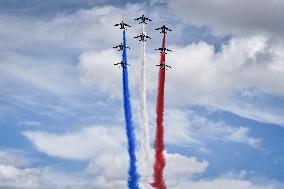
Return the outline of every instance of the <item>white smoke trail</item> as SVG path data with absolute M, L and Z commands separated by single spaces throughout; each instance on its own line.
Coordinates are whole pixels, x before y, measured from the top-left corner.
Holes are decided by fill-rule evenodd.
M 149 135 L 148 114 L 147 110 L 146 89 L 146 67 L 145 63 L 146 49 L 146 41 L 145 41 L 143 42 L 142 43 L 141 64 L 141 81 L 140 108 L 140 117 L 142 136 L 141 140 L 142 150 L 141 161 L 142 167 L 141 178 L 141 182 L 144 189 L 149 188 L 150 178 L 150 139 Z M 146 30 L 144 22 L 143 24 L 143 28 L 142 32 L 146 35 Z

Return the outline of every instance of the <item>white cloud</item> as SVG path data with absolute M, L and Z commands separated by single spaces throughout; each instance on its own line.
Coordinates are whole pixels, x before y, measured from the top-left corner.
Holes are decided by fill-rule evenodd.
M 110 179 L 110 180 L 102 175 L 96 175 L 96 177 L 91 177 L 91 175 L 86 175 L 86 173 L 79 173 L 73 174 L 65 172 L 60 173 L 48 168 L 42 169 L 27 169 L 21 170 L 11 166 L 0 166 L 0 189 L 27 189 L 54 188 L 61 189 L 70 188 L 79 189 L 83 188 L 90 189 L 98 188 L 103 189 L 110 189 L 114 188 L 121 189 L 126 188 L 126 178 L 120 179 Z M 175 169 L 174 174 L 168 175 L 166 170 L 166 177 L 170 176 L 173 178 L 167 179 L 168 188 L 187 189 L 188 187 L 198 189 L 212 189 L 227 188 L 240 189 L 238 188 L 247 189 L 280 189 L 283 187 L 283 183 L 270 180 L 264 180 L 260 178 L 246 179 L 238 175 L 230 175 L 229 177 L 226 175 L 209 179 L 192 179 L 190 172 L 186 170 L 186 166 L 191 170 L 196 169 L 196 166 L 200 166 L 194 171 L 203 171 L 206 164 L 197 164 L 193 161 L 190 165 L 191 160 L 177 156 L 176 160 L 180 160 L 181 162 L 177 161 L 172 162 L 168 160 L 169 164 L 173 163 L 173 165 L 180 166 L 182 171 Z M 111 170 L 114 175 L 119 171 L 115 165 Z M 171 156 L 175 159 L 175 155 Z M 176 163 L 179 162 L 179 165 Z
M 169 109 L 166 114 L 165 119 L 165 124 L 166 130 L 165 135 L 167 143 L 178 145 L 195 145 L 200 146 L 201 150 L 204 143 L 207 139 L 220 141 L 227 142 L 234 142 L 248 145 L 254 148 L 260 148 L 261 144 L 261 139 L 250 136 L 250 131 L 248 127 L 241 126 L 235 127 L 226 124 L 222 122 L 218 122 L 209 120 L 205 117 L 200 116 L 193 112 L 189 111 L 183 111 L 175 109 Z
M 39 188 L 45 189 L 50 188 L 51 184 L 50 182 L 44 182 L 41 177 L 43 173 L 43 169 L 41 168 L 28 168 L 31 166 L 33 159 L 29 157 L 23 152 L 16 150 L 9 149 L 11 150 L 1 151 L 0 152 L 0 189 L 41 189 Z
M 105 189 L 110 189 L 114 188 L 121 189 L 126 188 L 126 175 L 123 175 L 120 171 L 126 172 L 126 167 L 120 170 L 120 162 L 124 165 L 123 161 L 119 156 L 107 154 L 108 160 L 116 160 L 111 164 L 101 163 L 101 161 L 96 162 L 96 160 L 92 161 L 88 166 L 86 172 L 79 172 L 75 173 L 63 172 L 47 167 L 43 169 L 37 168 L 33 168 L 19 169 L 13 166 L 5 165 L 0 165 L 0 188 L 7 189 L 45 189 L 54 188 L 61 189 L 70 188 L 79 189 L 83 188 L 90 189 L 96 188 Z M 176 154 L 167 154 L 167 162 L 168 162 L 165 173 L 167 184 L 169 188 L 185 189 L 189 187 L 199 189 L 239 188 L 246 189 L 280 189 L 283 187 L 283 183 L 275 181 L 258 178 L 249 179 L 244 177 L 250 176 L 246 171 L 242 171 L 238 174 L 230 173 L 217 177 L 209 179 L 193 179 L 194 174 L 204 173 L 208 165 L 208 162 L 197 162 L 195 158 L 190 158 Z
M 40 179 L 39 181 L 40 170 L 32 168 L 28 169 L 19 169 L 13 166 L 7 165 L 0 165 L 0 188 L 11 189 L 37 189 L 41 187 L 45 188 L 45 186 L 41 186 Z
M 242 116 L 252 118 L 263 122 L 283 124 L 284 120 L 282 116 L 274 108 L 269 106 L 263 107 L 257 104 L 251 104 L 254 102 L 247 102 L 238 97 L 233 96 L 237 92 L 252 87 L 256 88 L 260 91 L 273 95 L 278 96 L 284 95 L 284 87 L 283 82 L 274 82 L 284 80 L 283 76 L 284 66 L 280 60 L 283 60 L 282 56 L 278 56 L 276 52 L 284 50 L 280 45 L 270 45 L 264 36 L 257 36 L 250 38 L 233 38 L 228 44 L 223 46 L 221 52 L 215 53 L 213 46 L 203 42 L 195 44 L 189 45 L 183 48 L 179 47 L 174 47 L 175 53 L 169 55 L 167 59 L 169 64 L 174 66 L 175 71 L 169 71 L 167 79 L 167 99 L 170 104 L 196 104 L 216 107 L 224 110 L 231 111 Z M 178 93 L 175 91 L 183 91 Z
M 116 151 L 121 149 L 121 147 L 125 145 L 123 134 L 121 129 L 113 127 L 109 128 L 97 126 L 97 127 L 86 128 L 81 130 L 77 132 L 68 133 L 63 135 L 37 131 L 28 131 L 23 133 L 36 147 L 40 151 L 49 155 L 63 158 L 67 159 L 71 159 L 86 160 L 94 158 L 98 153 L 109 150 L 115 153 Z
M 107 153 L 99 155 L 94 160 L 90 162 L 86 170 L 87 173 L 93 175 L 97 176 L 94 182 L 92 182 L 92 185 L 99 186 L 103 188 L 110 188 L 112 187 L 125 188 L 125 181 L 127 178 L 127 169 L 128 165 L 127 161 L 128 159 L 126 154 L 115 154 L 111 152 L 107 152 Z M 170 154 L 166 153 L 166 159 L 167 163 L 165 171 L 165 175 L 167 184 L 171 187 L 175 185 L 179 182 L 181 178 L 190 178 L 197 174 L 205 172 L 207 168 L 209 163 L 206 161 L 199 162 L 195 157 L 191 157 L 183 156 L 179 154 Z M 110 166 L 110 161 L 111 163 L 112 166 Z
M 168 62 L 173 64 L 175 68 L 175 72 L 169 72 L 168 75 L 169 88 L 171 92 L 173 86 L 177 87 L 184 86 L 186 80 L 186 84 L 191 87 L 186 89 L 186 93 L 181 94 L 184 100 L 185 96 L 189 101 L 194 94 L 194 98 L 202 102 L 203 98 L 205 102 L 207 96 L 218 98 L 220 93 L 225 96 L 237 90 L 252 86 L 256 87 L 260 90 L 277 95 L 284 95 L 284 86 L 280 83 L 276 83 L 273 81 L 282 80 L 282 72 L 284 71 L 283 64 L 278 61 L 280 57 L 275 55 L 275 50 L 276 46 L 269 46 L 269 44 L 265 42 L 265 38 L 257 36 L 250 38 L 243 38 L 239 39 L 233 38 L 228 44 L 223 46 L 222 51 L 218 53 L 214 53 L 214 47 L 202 42 L 186 46 L 185 48 L 175 47 L 175 53 L 168 55 Z M 278 46 L 278 51 L 281 51 L 282 47 Z
M 194 157 L 189 157 L 181 155 L 176 153 L 177 154 L 166 154 L 166 158 L 167 164 L 165 170 L 165 176 L 168 187 L 172 188 L 179 184 L 180 183 L 182 179 L 190 179 L 199 174 L 206 172 L 206 170 L 209 165 L 210 164 L 206 161 L 198 162 L 198 160 Z
M 121 129 L 112 127 L 105 127 L 98 126 L 84 129 L 78 132 L 70 133 L 61 135 L 41 132 L 25 132 L 24 135 L 28 137 L 38 149 L 40 151 L 49 155 L 66 159 L 85 160 L 90 160 L 83 174 L 95 176 L 94 181 L 87 182 L 87 185 L 91 187 L 99 187 L 103 189 L 118 187 L 116 188 L 125 188 L 126 184 L 128 163 L 128 158 L 125 144 L 123 143 L 125 137 L 121 135 Z M 168 181 L 170 185 L 175 185 L 180 179 L 182 175 L 189 178 L 196 174 L 202 173 L 207 169 L 208 163 L 207 161 L 199 162 L 196 158 L 183 156 L 179 154 L 166 154 L 167 166 L 165 174 L 169 179 Z
M 245 127 L 240 127 L 236 129 L 228 128 L 229 132 L 229 134 L 225 136 L 225 139 L 229 141 L 242 143 L 250 145 L 250 146 L 258 148 L 259 145 L 261 140 L 257 138 L 253 138 L 249 136 L 249 129 Z
M 68 175 L 70 173 L 65 173 L 62 175 L 52 171 L 45 171 L 42 177 L 44 181 L 51 180 L 60 189 L 68 186 L 77 187 L 109 189 L 114 188 L 122 189 L 126 187 L 126 183 L 128 163 L 128 158 L 125 145 L 123 143 L 123 139 L 122 130 L 118 128 L 97 126 L 70 133 L 62 134 L 53 134 L 45 132 L 26 132 L 24 133 L 40 151 L 49 155 L 66 159 L 74 159 L 89 160 L 87 167 L 80 175 L 76 182 L 70 178 L 74 176 Z M 247 189 L 279 189 L 273 183 L 259 184 L 239 176 L 235 176 L 231 174 L 225 176 L 208 179 L 195 180 L 196 176 L 205 172 L 210 162 L 204 161 L 199 161 L 194 157 L 189 157 L 178 154 L 172 154 L 166 153 L 167 165 L 165 171 L 166 181 L 169 187 L 181 189 L 190 187 L 202 189 L 208 187 L 214 189 L 218 186 L 222 188 L 231 187 L 239 187 Z M 219 135 L 224 135 L 227 140 L 244 143 L 250 143 L 246 128 L 241 127 L 231 132 L 229 127 L 229 133 L 224 132 Z M 217 127 L 213 128 L 208 127 L 196 133 L 203 133 L 213 136 L 219 131 L 215 131 Z
M 103 92 L 106 92 L 112 96 L 120 96 L 121 88 L 121 72 L 118 67 L 114 66 L 113 64 L 120 61 L 121 58 L 119 56 L 114 50 L 105 50 L 107 51 L 96 52 L 92 51 L 86 52 L 80 55 L 80 61 L 79 65 L 80 69 L 81 81 L 84 85 L 91 86 Z
M 191 104 L 195 104 L 205 106 L 211 106 L 225 111 L 229 111 L 238 115 L 263 122 L 280 124 L 284 124 L 284 119 L 274 107 L 268 106 L 262 107 L 260 102 L 256 102 L 246 101 L 240 97 L 235 95 L 238 91 L 248 91 L 253 96 L 255 91 L 249 91 L 250 88 L 256 88 L 258 92 L 275 96 L 280 96 L 284 95 L 284 87 L 283 82 L 274 82 L 284 80 L 284 67 L 283 63 L 284 57 L 281 52 L 284 50 L 284 46 L 280 43 L 276 44 L 271 44 L 270 39 L 262 35 L 244 38 L 234 38 L 227 44 L 223 46 L 220 52 L 216 52 L 213 46 L 204 42 L 188 45 L 184 47 L 177 46 L 169 47 L 174 49 L 174 53 L 168 55 L 167 60 L 168 64 L 172 65 L 174 69 L 167 72 L 166 91 L 167 104 L 182 107 Z M 110 65 L 110 58 L 106 58 L 107 61 L 101 60 L 105 57 L 114 57 L 112 51 L 107 50 L 99 52 L 91 52 L 83 53 L 80 58 L 81 80 L 84 83 L 91 84 L 95 88 L 105 91 L 109 90 L 109 94 L 114 95 L 119 93 L 117 82 L 120 78 Z M 130 69 L 131 83 L 131 91 L 135 91 L 139 90 L 138 76 L 139 60 L 130 57 L 129 61 L 136 67 Z M 148 66 L 147 71 L 148 81 L 156 81 L 157 77 L 156 69 L 152 67 Z M 147 65 L 153 65 L 157 62 L 158 58 L 155 54 L 148 53 Z M 148 82 L 149 86 L 148 91 L 149 95 L 156 92 L 156 82 Z M 175 91 L 183 91 L 178 93 Z

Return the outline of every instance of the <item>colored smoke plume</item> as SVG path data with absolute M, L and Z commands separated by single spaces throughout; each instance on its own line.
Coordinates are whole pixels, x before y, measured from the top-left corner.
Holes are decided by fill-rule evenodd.
M 163 173 L 166 163 L 165 157 L 164 154 L 164 128 L 163 124 L 164 108 L 164 96 L 165 74 L 165 70 L 164 68 L 160 66 L 159 72 L 158 93 L 157 97 L 156 118 L 156 129 L 155 146 L 155 150 L 154 171 L 154 176 L 153 174 L 154 179 L 153 183 L 151 183 L 152 186 L 158 189 L 166 189 L 166 185 L 164 179 Z M 161 52 L 160 59 L 160 64 L 165 64 L 165 54 Z M 163 36 L 162 46 L 164 49 L 165 45 L 165 33 Z
M 136 146 L 135 141 L 135 137 L 134 128 L 132 122 L 132 114 L 131 110 L 130 97 L 128 85 L 128 78 L 127 61 L 127 57 L 126 48 L 125 48 L 124 48 L 122 56 L 123 61 L 126 65 L 122 68 L 123 72 L 123 89 L 124 109 L 126 125 L 126 130 L 128 146 L 129 161 L 128 180 L 128 188 L 131 189 L 139 189 L 138 180 L 139 180 L 139 176 L 137 172 L 136 161 L 135 148 Z M 124 30 L 123 33 L 123 45 L 126 47 L 126 35 Z

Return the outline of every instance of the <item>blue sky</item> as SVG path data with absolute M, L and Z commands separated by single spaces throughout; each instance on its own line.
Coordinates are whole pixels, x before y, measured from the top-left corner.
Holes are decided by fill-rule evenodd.
M 283 7 L 284 1 L 275 1 L 253 0 L 248 3 L 244 0 L 237 1 L 189 0 L 113 1 L 88 0 L 78 1 L 59 1 L 16 0 L 10 1 L 0 0 L 0 157 L 0 189 L 52 188 L 93 189 L 126 188 L 127 160 L 121 90 L 121 71 L 112 65 L 120 60 L 120 54 L 114 51 L 111 47 L 121 41 L 121 33 L 111 26 L 122 19 L 131 24 L 132 28 L 127 33 L 129 46 L 130 82 L 134 119 L 138 144 L 140 143 L 139 104 L 140 44 L 132 38 L 141 32 L 141 28 L 132 20 L 144 13 L 154 20 L 146 27 L 152 40 L 147 43 L 147 91 L 151 138 L 152 143 L 155 132 L 155 108 L 157 77 L 157 70 L 155 66 L 159 60 L 159 54 L 153 50 L 161 45 L 161 36 L 153 29 L 162 24 L 170 26 L 174 31 L 169 34 L 167 40 L 168 47 L 174 51 L 167 56 L 167 63 L 174 68 L 167 71 L 166 92 L 165 133 L 167 165 L 165 176 L 168 188 L 179 189 L 193 188 L 198 189 L 236 188 L 249 189 L 279 189 L 284 187 L 284 154 L 282 144 L 284 140 L 284 60 L 283 25 L 282 21 L 277 22 L 284 13 L 279 7 Z

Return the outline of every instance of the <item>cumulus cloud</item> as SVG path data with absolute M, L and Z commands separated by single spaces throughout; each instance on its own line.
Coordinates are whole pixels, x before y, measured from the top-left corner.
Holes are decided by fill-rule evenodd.
M 121 78 L 120 69 L 118 72 L 119 67 L 114 67 L 113 63 L 119 62 L 121 58 L 119 56 L 114 50 L 104 50 L 106 51 L 96 52 L 92 51 L 86 52 L 80 55 L 80 61 L 79 65 L 80 69 L 81 81 L 84 85 L 93 87 L 112 96 L 120 96 L 121 87 L 120 82 Z
M 119 188 L 125 188 L 127 175 L 128 159 L 124 140 L 125 136 L 122 136 L 121 129 L 110 127 L 109 128 L 97 126 L 95 127 L 87 128 L 77 132 L 60 135 L 33 131 L 34 132 L 25 132 L 24 135 L 29 138 L 38 149 L 40 151 L 49 155 L 66 159 L 84 160 L 88 160 L 89 162 L 85 170 L 85 174 L 95 176 L 94 181 L 87 182 L 91 187 L 112 188 L 116 187 Z M 170 154 L 166 153 L 166 157 L 168 164 L 165 174 L 169 178 L 168 181 L 170 185 L 174 185 L 179 182 L 181 176 L 190 178 L 196 174 L 202 173 L 207 169 L 208 163 L 207 161 L 200 162 L 194 157 L 189 157 L 178 154 Z
M 121 68 L 118 66 L 114 66 L 113 64 L 121 61 L 121 54 L 111 49 L 107 49 L 100 51 L 88 51 L 81 54 L 79 58 L 80 82 L 85 86 L 94 89 L 98 92 L 102 93 L 111 97 L 112 98 L 121 98 L 121 89 L 122 83 Z M 130 79 L 129 79 L 131 91 L 131 95 L 136 95 L 139 90 L 140 60 L 139 58 L 133 56 L 129 56 L 128 60 L 128 64 L 130 64 L 129 71 Z M 157 71 L 157 67 L 154 67 L 157 56 L 151 53 L 146 53 L 147 65 L 147 76 L 148 80 L 156 81 L 156 76 L 155 71 Z M 156 88 L 156 82 L 148 82 L 147 89 L 150 94 L 154 92 Z
M 237 90 L 249 87 L 256 87 L 261 90 L 276 95 L 283 95 L 284 91 L 284 86 L 280 83 L 275 83 L 275 81 L 283 80 L 282 76 L 283 70 L 283 64 L 278 60 L 283 58 L 275 53 L 281 51 L 282 47 L 269 46 L 264 37 L 258 36 L 259 37 L 232 39 L 228 44 L 223 46 L 221 52 L 215 54 L 214 47 L 202 42 L 186 46 L 185 48 L 175 47 L 175 53 L 168 56 L 168 62 L 174 63 L 176 71 L 168 73 L 168 81 L 170 86 L 180 87 L 178 85 L 184 85 L 185 77 L 186 79 L 188 87 L 186 92 L 179 95 L 181 97 L 191 99 L 194 97 L 202 103 L 202 100 L 206 101 L 206 93 L 211 97 L 215 97 L 216 101 L 220 93 L 225 96 Z M 173 89 L 169 88 L 171 94 L 173 93 Z
M 272 109 L 264 108 L 256 104 L 250 104 L 253 102 L 247 102 L 239 97 L 235 98 L 234 95 L 237 91 L 247 90 L 252 87 L 256 88 L 260 91 L 276 96 L 280 96 L 284 94 L 284 88 L 283 83 L 274 81 L 282 81 L 284 68 L 282 62 L 282 55 L 278 55 L 278 52 L 283 50 L 282 46 L 269 45 L 265 37 L 261 36 L 256 37 L 242 38 L 234 38 L 228 44 L 223 46 L 221 52 L 216 53 L 213 46 L 203 42 L 186 46 L 185 48 L 174 47 L 175 53 L 168 56 L 168 62 L 174 64 L 175 72 L 168 72 L 168 76 L 167 93 L 169 97 L 169 102 L 174 103 L 187 103 L 214 106 L 224 110 L 231 111 L 242 116 L 246 116 L 250 118 L 265 122 L 283 124 L 283 117 Z M 176 93 L 177 90 L 182 92 Z M 243 111 L 247 114 L 241 113 Z
M 103 127 L 97 126 L 84 129 L 77 132 L 62 134 L 55 134 L 44 132 L 25 132 L 24 135 L 27 136 L 40 151 L 49 155 L 66 159 L 78 159 L 90 161 L 81 175 L 85 175 L 74 186 L 89 188 L 95 188 L 99 187 L 103 189 L 120 188 L 125 188 L 126 184 L 128 159 L 123 140 L 124 136 L 122 134 L 121 129 L 110 127 Z M 258 184 L 246 179 L 242 177 L 228 176 L 223 176 L 212 179 L 194 180 L 195 176 L 206 172 L 209 162 L 205 161 L 199 161 L 194 157 L 189 157 L 174 153 L 175 154 L 166 153 L 167 165 L 165 171 L 166 180 L 168 185 L 173 188 L 186 188 L 190 186 L 202 189 L 208 186 L 214 189 L 218 186 L 227 187 L 242 187 L 248 189 L 279 189 L 272 184 Z M 212 137 L 217 136 L 216 133 L 220 135 L 224 135 L 224 140 L 228 140 L 236 142 L 246 143 L 250 144 L 251 140 L 247 135 L 247 129 L 242 127 L 235 129 L 225 127 L 218 131 L 219 125 L 213 128 L 209 126 L 195 133 L 202 133 L 207 134 Z M 65 181 L 58 186 L 71 186 L 71 183 Z M 53 177 L 53 183 L 56 183 L 56 179 Z M 229 131 L 223 131 L 222 129 L 228 129 Z M 90 180 L 85 178 L 89 178 L 94 177 Z M 66 179 L 68 176 L 66 177 L 61 177 Z
M 40 179 L 39 181 L 40 170 L 32 168 L 30 169 L 19 169 L 13 166 L 7 165 L 0 165 L 0 188 L 7 189 L 26 189 L 30 188 L 33 189 L 37 189 L 41 187 Z M 42 186 L 44 189 L 45 187 L 46 186 Z
M 192 104 L 215 107 L 225 111 L 230 111 L 238 115 L 263 122 L 274 123 L 282 125 L 284 122 L 284 118 L 275 111 L 275 107 L 268 106 L 264 108 L 259 102 L 254 103 L 247 101 L 240 96 L 235 95 L 240 92 L 255 95 L 255 91 L 251 91 L 252 88 L 257 89 L 257 93 L 261 92 L 268 95 L 280 96 L 284 95 L 284 86 L 282 82 L 274 82 L 277 81 L 283 81 L 284 69 L 282 62 L 284 57 L 281 52 L 284 50 L 282 43 L 275 44 L 270 43 L 269 38 L 260 35 L 258 36 L 239 38 L 234 38 L 227 44 L 222 46 L 221 52 L 216 52 L 213 46 L 203 42 L 191 44 L 184 47 L 176 46 L 170 47 L 176 52 L 167 56 L 167 62 L 174 67 L 174 71 L 167 71 L 166 93 L 167 103 L 171 105 L 177 105 L 182 106 Z M 106 51 L 82 53 L 80 60 L 81 81 L 91 84 L 99 89 L 104 89 L 100 86 L 106 86 L 113 91 L 108 92 L 115 95 L 118 90 L 114 83 L 119 77 L 108 64 L 108 61 L 103 61 L 101 57 L 110 57 L 114 55 L 111 50 Z M 133 90 L 139 89 L 138 86 L 137 71 L 132 73 L 133 78 L 131 81 Z M 148 68 L 148 80 L 153 81 L 157 79 L 154 68 Z M 154 54 L 148 53 L 148 65 L 154 65 L 158 57 Z M 154 82 L 149 82 L 149 94 L 154 92 L 156 88 Z M 100 75 L 107 69 L 113 77 Z M 130 59 L 130 62 L 140 62 L 136 59 Z M 178 93 L 175 91 L 183 91 Z
M 120 189 L 126 188 L 125 176 L 118 171 L 122 171 L 126 172 L 126 170 L 122 170 L 117 166 L 121 159 L 116 156 L 107 155 L 108 160 L 115 160 L 113 166 L 109 164 L 96 164 L 95 160 L 89 164 L 86 171 L 74 174 L 59 172 L 50 168 L 40 169 L 31 168 L 23 169 L 19 169 L 13 166 L 3 165 L 0 166 L 0 189 L 43 189 L 56 188 L 61 189 L 70 188 L 79 189 L 83 188 L 92 189 L 94 188 L 109 189 L 115 188 Z M 238 174 L 228 174 L 209 179 L 199 179 L 197 180 L 193 178 L 194 174 L 198 174 L 204 172 L 208 164 L 207 162 L 197 162 L 195 158 L 190 158 L 176 154 L 169 154 L 167 157 L 168 166 L 166 168 L 167 185 L 172 188 L 183 189 L 190 187 L 200 189 L 204 189 L 208 188 L 212 189 L 225 188 L 264 189 L 280 189 L 284 185 L 276 181 L 266 180 L 259 178 L 251 179 L 243 178 L 243 171 Z M 95 178 L 90 177 L 92 174 Z M 100 170 L 98 173 L 98 167 Z
M 96 156 L 98 157 L 91 161 L 86 168 L 86 173 L 97 176 L 94 182 L 90 182 L 95 186 L 99 186 L 103 188 L 110 188 L 112 187 L 125 188 L 125 181 L 127 178 L 127 158 L 126 154 L 114 154 L 110 152 Z M 166 157 L 167 165 L 165 171 L 165 177 L 170 188 L 178 184 L 182 178 L 191 178 L 196 175 L 205 172 L 209 164 L 207 161 L 200 162 L 194 157 L 189 157 L 178 154 L 172 154 L 166 153 Z M 109 162 L 111 162 L 112 166 L 109 165 Z
M 62 189 L 70 187 L 76 189 L 85 188 L 90 189 L 94 188 L 109 189 L 115 188 L 120 189 L 126 188 L 127 168 L 127 157 L 126 153 L 112 153 L 112 151 L 106 151 L 103 153 L 95 155 L 97 156 L 93 160 L 89 162 L 85 170 L 82 172 L 71 173 L 67 172 L 61 172 L 50 167 L 42 168 L 30 168 L 20 169 L 10 165 L 0 165 L 0 189 L 25 189 L 29 188 L 36 189 L 45 188 L 43 189 L 55 188 Z M 196 175 L 201 174 L 205 172 L 209 164 L 207 161 L 200 162 L 194 157 L 189 157 L 178 154 L 170 154 L 166 153 L 167 165 L 165 170 L 165 174 L 168 186 L 172 188 L 184 189 L 191 187 L 203 189 L 207 188 L 216 189 L 220 187 L 225 188 L 229 187 L 232 188 L 259 189 L 279 189 L 283 186 L 279 182 L 268 180 L 261 180 L 261 178 L 250 179 L 249 175 L 246 171 L 242 171 L 239 173 L 229 173 L 210 179 L 195 179 Z
M 205 161 L 199 162 L 198 161 L 195 157 L 190 157 L 184 156 L 176 153 L 174 154 L 166 154 L 167 166 L 166 164 L 165 172 L 165 176 L 168 187 L 174 187 L 178 185 L 182 180 L 183 179 L 190 179 L 199 174 L 204 173 L 209 165 L 209 162 Z
M 51 182 L 46 182 L 41 178 L 43 174 L 44 170 L 45 169 L 39 168 L 31 167 L 32 162 L 32 158 L 28 157 L 28 155 L 18 150 L 7 150 L 3 151 L 4 150 L 0 151 L 0 188 L 3 189 L 38 189 L 42 188 L 45 189 L 52 188 L 49 186 L 52 186 Z

